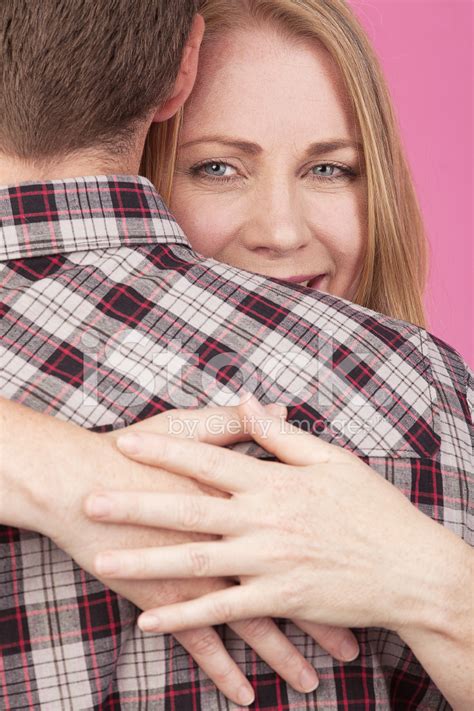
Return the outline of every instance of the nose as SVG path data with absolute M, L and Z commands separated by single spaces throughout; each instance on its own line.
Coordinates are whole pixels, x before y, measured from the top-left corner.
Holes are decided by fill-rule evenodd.
M 268 180 L 263 188 L 256 193 L 253 208 L 248 217 L 242 238 L 246 248 L 257 254 L 264 256 L 270 259 L 285 256 L 302 249 L 308 244 L 311 238 L 311 233 L 304 219 L 304 210 L 297 191 L 284 180 L 274 181 Z

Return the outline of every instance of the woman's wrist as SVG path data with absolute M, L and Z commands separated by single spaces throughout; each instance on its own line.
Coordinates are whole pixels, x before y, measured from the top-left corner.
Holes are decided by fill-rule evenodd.
M 74 470 L 80 458 L 80 454 L 96 438 L 101 437 L 70 423 L 64 422 L 56 418 L 45 416 L 17 403 L 0 398 L 0 427 L 1 431 L 0 446 L 0 524 L 33 530 L 51 537 L 64 525 L 64 513 L 70 500 L 74 495 L 74 486 L 80 484 Z
M 1 452 L 0 471 L 0 524 L 43 532 L 48 517 L 43 506 L 43 496 L 54 494 L 58 490 L 53 481 L 55 471 L 48 456 L 47 462 L 43 458 L 44 453 L 49 450 L 48 417 L 40 417 L 30 409 L 19 404 L 2 398 L 0 402 L 0 448 Z
M 433 521 L 429 521 L 435 528 L 430 540 L 433 547 L 427 551 L 424 564 L 420 563 L 420 572 L 426 571 L 425 580 L 420 586 L 420 600 L 424 608 L 414 624 L 402 626 L 398 631 L 400 637 L 406 643 L 455 711 L 471 711 L 473 698 L 474 620 L 473 597 L 474 575 L 474 552 L 470 546 L 450 531 Z
M 424 638 L 426 634 L 437 634 L 462 644 L 466 637 L 467 628 L 466 619 L 472 611 L 473 551 L 464 541 L 449 530 L 419 511 L 419 527 L 413 531 L 412 549 L 408 561 L 404 595 L 399 608 L 395 630 L 408 645 L 412 646 L 418 635 Z

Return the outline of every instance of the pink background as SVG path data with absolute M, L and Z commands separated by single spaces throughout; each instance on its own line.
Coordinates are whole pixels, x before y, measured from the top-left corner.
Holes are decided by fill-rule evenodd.
M 430 278 L 425 300 L 429 322 L 428 330 L 455 348 L 473 368 L 474 362 L 473 283 L 474 279 L 473 240 L 473 92 L 474 80 L 472 44 L 473 38 L 473 0 L 349 0 L 366 30 L 380 58 L 391 92 L 424 217 L 431 249 Z

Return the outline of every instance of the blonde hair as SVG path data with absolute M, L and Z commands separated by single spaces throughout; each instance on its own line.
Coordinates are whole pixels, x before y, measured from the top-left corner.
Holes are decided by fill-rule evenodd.
M 353 302 L 389 316 L 426 327 L 423 299 L 428 267 L 428 245 L 408 163 L 404 153 L 394 112 L 386 83 L 377 58 L 360 24 L 344 0 L 206 0 L 200 10 L 206 21 L 205 43 L 224 32 L 251 25 L 271 23 L 284 31 L 286 35 L 319 42 L 326 48 L 339 68 L 352 104 L 360 135 L 364 157 L 367 185 L 367 237 L 365 257 L 358 288 Z M 170 197 L 182 114 L 163 124 L 153 124 L 147 139 L 141 167 L 142 173 L 154 183 L 166 200 Z

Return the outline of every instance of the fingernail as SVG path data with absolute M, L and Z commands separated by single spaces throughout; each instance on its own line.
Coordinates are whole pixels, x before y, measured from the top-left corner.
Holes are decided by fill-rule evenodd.
M 346 661 L 352 661 L 359 656 L 359 646 L 355 640 L 344 640 L 341 646 L 341 657 Z
M 103 553 L 96 556 L 95 563 L 95 568 L 99 574 L 109 575 L 117 572 L 118 568 L 118 562 L 115 556 L 112 554 Z
M 252 689 L 250 689 L 246 686 L 242 686 L 239 691 L 237 695 L 238 701 L 240 705 L 247 706 L 251 704 L 255 700 L 255 695 Z
M 86 509 L 89 516 L 94 517 L 104 517 L 110 515 L 112 508 L 111 501 L 107 497 L 100 495 L 96 496 L 90 497 L 87 502 Z
M 121 435 L 123 436 L 118 437 L 117 442 L 117 447 L 125 453 L 131 454 L 135 454 L 139 452 L 140 439 L 138 435 L 134 434 Z
M 305 693 L 308 693 L 315 690 L 319 684 L 319 679 L 314 669 L 306 667 L 301 673 L 300 676 L 300 682 L 301 686 Z
M 157 631 L 159 627 L 160 623 L 160 619 L 155 615 L 143 615 L 138 619 L 138 624 L 141 630 L 146 632 L 149 631 Z

